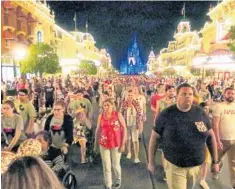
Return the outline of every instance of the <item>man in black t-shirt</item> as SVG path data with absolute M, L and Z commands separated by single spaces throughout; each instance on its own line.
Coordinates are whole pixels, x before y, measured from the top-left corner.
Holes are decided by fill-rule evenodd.
M 200 171 L 200 168 L 205 159 L 205 143 L 207 145 L 212 157 L 213 168 L 216 172 L 219 170 L 217 149 L 215 137 L 208 117 L 204 111 L 197 106 L 192 105 L 193 101 L 193 89 L 188 83 L 182 83 L 177 89 L 177 98 L 176 105 L 172 105 L 161 112 L 155 122 L 155 126 L 152 131 L 149 144 L 149 161 L 148 168 L 150 172 L 154 173 L 155 169 L 154 160 L 156 145 L 160 137 L 162 142 L 162 147 L 166 162 L 166 169 L 165 167 L 168 188 L 173 189 L 193 189 Z
M 46 102 L 45 105 L 48 110 L 49 106 L 51 108 L 53 107 L 54 99 L 54 95 L 55 89 L 52 85 L 51 81 L 48 81 L 47 84 L 44 89 L 45 94 L 45 98 Z
M 37 113 L 39 112 L 40 103 L 41 99 L 41 95 L 42 91 L 40 85 L 36 85 L 33 93 L 33 104 Z

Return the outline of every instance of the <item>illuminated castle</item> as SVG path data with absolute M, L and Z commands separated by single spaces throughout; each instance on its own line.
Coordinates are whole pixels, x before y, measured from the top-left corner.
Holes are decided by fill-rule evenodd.
M 136 36 L 135 36 L 132 41 L 127 51 L 127 52 L 122 60 L 121 59 L 120 66 L 120 72 L 123 74 L 134 75 L 143 73 L 147 71 L 147 67 L 145 62 L 144 62 L 142 57 L 141 54 L 139 46 L 137 41 Z

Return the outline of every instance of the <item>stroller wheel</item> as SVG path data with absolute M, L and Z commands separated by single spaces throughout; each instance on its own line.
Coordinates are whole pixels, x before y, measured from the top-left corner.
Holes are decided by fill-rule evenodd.
M 75 175 L 71 172 L 73 171 L 68 171 L 65 175 L 62 181 L 62 182 L 66 189 L 76 189 L 77 187 L 77 183 Z

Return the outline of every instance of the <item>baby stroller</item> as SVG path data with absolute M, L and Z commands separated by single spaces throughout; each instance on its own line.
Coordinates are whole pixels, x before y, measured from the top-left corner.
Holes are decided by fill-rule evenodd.
M 62 183 L 63 184 L 65 189 L 77 189 L 77 181 L 75 175 L 72 171 L 69 166 L 65 163 L 62 169 L 58 172 L 57 170 L 56 174 L 58 178 Z M 65 162 L 65 154 L 61 153 L 60 155 L 64 161 Z M 58 158 L 59 157 L 55 158 L 58 159 Z M 47 161 L 46 159 L 45 161 Z
M 86 143 L 86 158 L 85 163 L 92 163 L 94 158 L 94 150 L 93 152 L 94 144 L 94 137 L 92 129 L 87 129 L 85 133 Z M 81 153 L 81 147 L 79 142 L 75 141 L 74 141 L 72 145 L 70 146 L 68 154 L 68 163 L 71 165 L 76 165 L 80 164 L 80 159 L 82 154 Z
M 2 128 L 1 135 L 1 150 L 5 148 L 4 147 L 8 146 L 9 144 L 7 136 L 5 132 L 5 130 L 4 132 Z
M 77 181 L 75 176 L 71 170 L 69 170 L 65 175 L 62 181 L 63 184 L 66 189 L 76 189 L 77 187 Z
M 91 130 L 88 130 L 86 131 L 87 145 L 86 157 L 88 158 L 88 162 L 91 163 L 93 162 L 94 156 L 94 150 L 93 152 L 94 146 L 94 136 L 92 128 Z
M 86 157 L 88 162 L 91 163 L 93 162 L 94 152 L 93 154 L 94 144 L 94 137 L 92 129 L 86 129 L 85 134 L 85 138 L 87 139 L 86 146 Z M 76 146 L 80 148 L 80 146 L 79 142 L 75 142 L 74 140 L 74 143 Z
M 77 189 L 78 185 L 77 186 L 77 181 L 75 175 L 72 171 L 68 165 L 67 165 L 64 171 L 65 171 L 65 175 L 64 173 L 62 180 L 62 184 L 64 185 L 65 189 Z M 63 159 L 65 159 L 65 155 L 63 153 Z

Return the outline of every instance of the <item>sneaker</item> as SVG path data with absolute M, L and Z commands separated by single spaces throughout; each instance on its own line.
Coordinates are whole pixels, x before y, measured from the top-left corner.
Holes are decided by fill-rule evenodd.
M 83 160 L 82 159 L 81 164 L 85 164 L 88 163 L 88 160 Z
M 135 164 L 139 163 L 140 163 L 140 162 L 139 158 L 135 158 L 134 163 L 137 163 Z
M 204 189 L 210 189 L 208 185 L 205 180 L 201 180 L 200 182 L 200 186 Z
M 121 179 L 117 179 L 113 185 L 112 186 L 113 189 L 119 189 L 121 186 Z
M 127 155 L 127 159 L 131 159 L 131 153 L 128 153 Z
M 217 180 L 219 177 L 219 173 L 212 173 L 212 179 L 213 179 Z
M 216 179 L 218 179 L 221 172 L 222 172 L 223 162 L 221 161 L 219 165 L 219 171 L 220 172 L 216 173 L 212 170 L 212 179 L 218 180 Z

